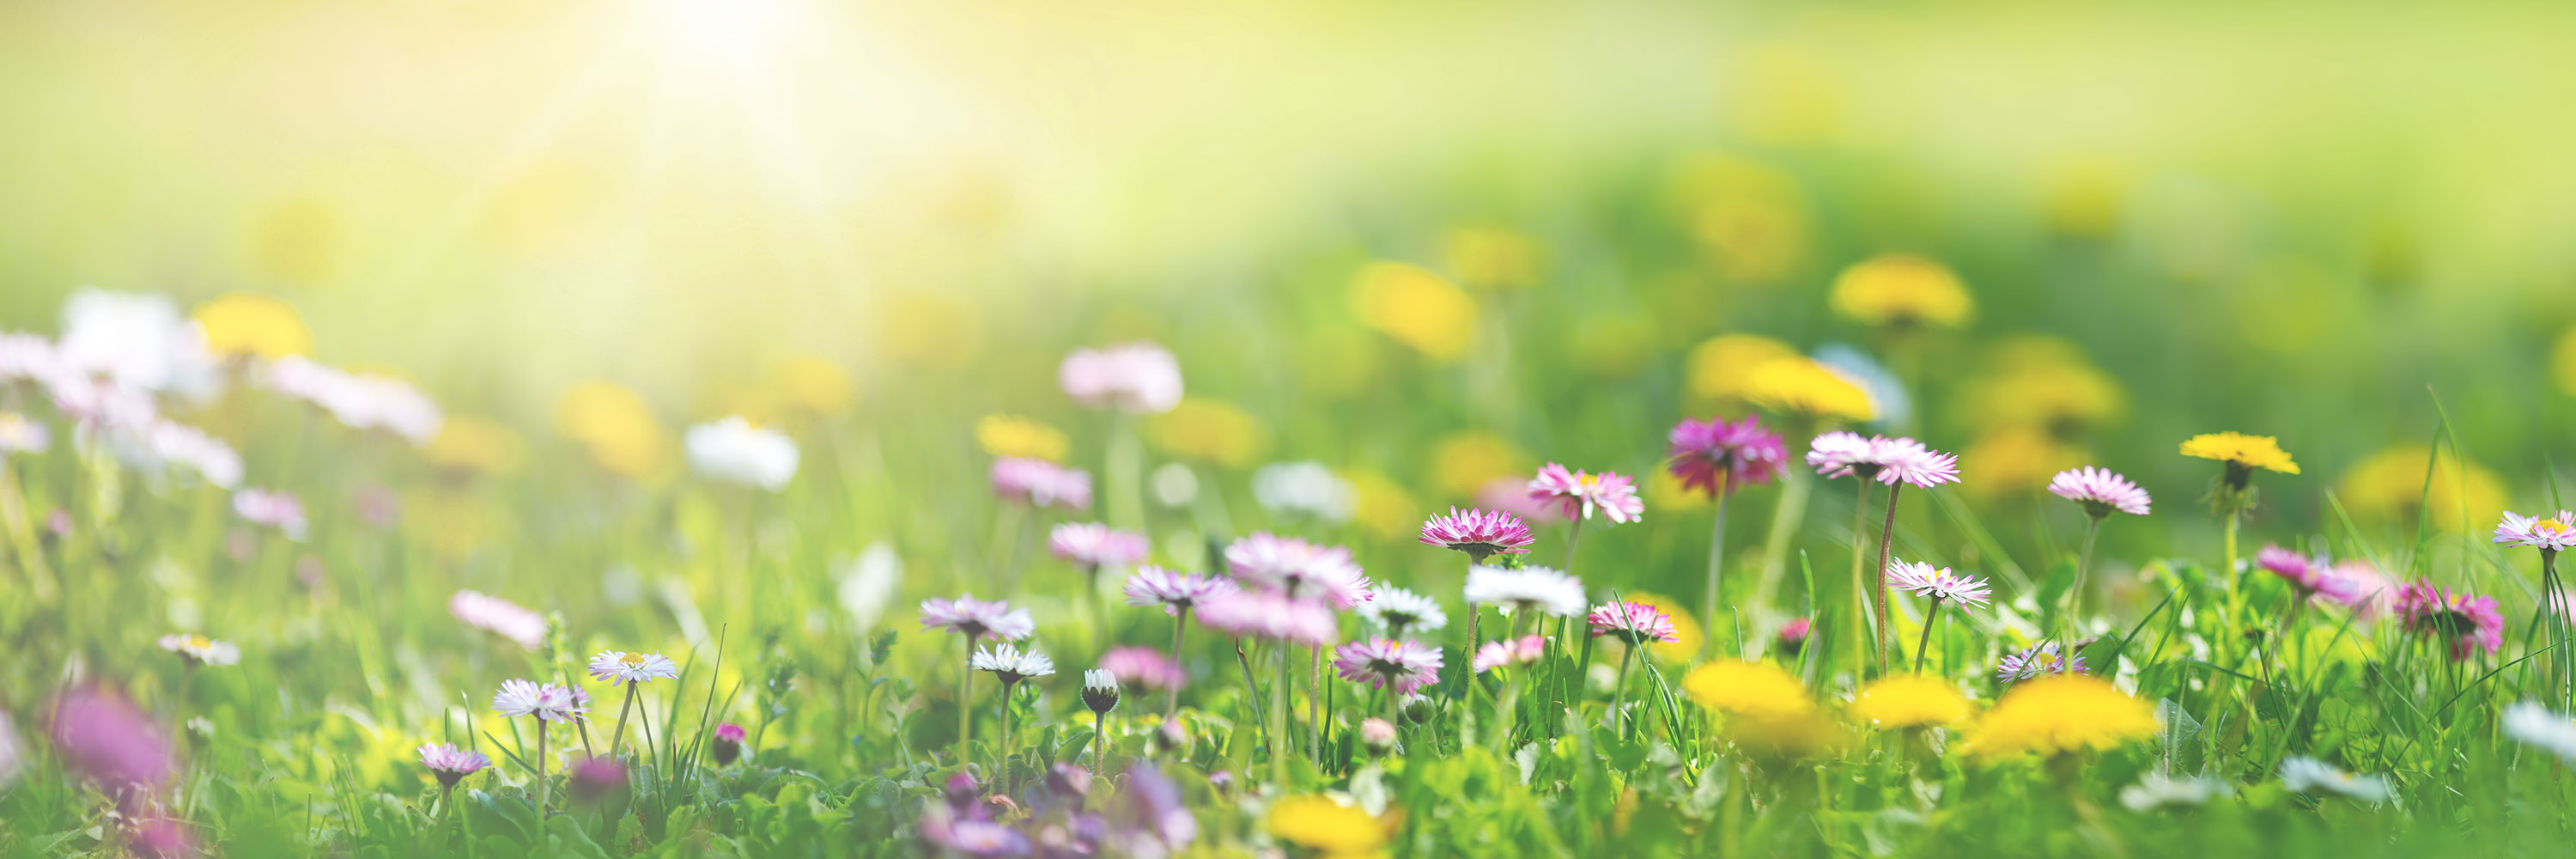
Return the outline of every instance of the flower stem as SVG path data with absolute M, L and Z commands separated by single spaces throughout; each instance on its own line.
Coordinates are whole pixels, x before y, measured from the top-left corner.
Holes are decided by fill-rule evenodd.
M 1865 545 L 1864 539 L 1866 512 L 1868 508 L 1869 479 L 1857 480 L 1857 487 L 1850 541 L 1852 546 L 1850 612 L 1847 638 L 1853 649 L 1853 673 L 1856 679 L 1865 673 L 1868 651 L 1865 642 L 1869 620 L 1865 604 L 1869 590 L 1863 577 Z
M 2076 631 L 2081 622 L 2080 618 L 2090 559 L 2103 517 L 2088 517 L 2088 522 L 2081 545 L 2078 567 L 2067 595 L 2067 601 L 2061 612 L 2060 639 L 2065 650 L 2063 654 L 2070 664 L 2076 649 Z
M 1094 752 L 1092 766 L 1092 772 L 1095 783 L 1099 780 L 1107 748 L 1107 738 L 1105 732 L 1106 711 L 1095 711 L 1095 730 L 1092 740 Z
M 1727 503 L 1729 496 L 1725 470 L 1721 469 L 1718 478 L 1709 557 L 1706 573 L 1700 620 L 1707 629 L 1712 631 L 1716 628 L 1721 589 L 1721 572 L 1723 565 Z M 1703 657 L 1714 656 L 1715 634 L 1705 634 L 1703 638 Z
M 1932 632 L 1939 608 L 1944 600 L 1935 595 L 1926 611 L 1922 630 L 1916 651 L 1913 672 L 1917 674 L 1921 673 L 1924 660 L 1928 652 L 1928 642 Z
M 1288 702 L 1290 675 L 1289 653 L 1291 649 L 1283 640 L 1276 649 L 1276 673 L 1270 702 L 1271 720 L 1274 725 L 1269 741 L 1269 752 L 1272 763 L 1274 785 L 1283 792 L 1287 789 L 1289 712 Z
M 1175 616 L 1171 656 L 1176 664 L 1184 664 L 1182 655 L 1184 636 L 1188 615 L 1188 608 L 1181 608 Z M 1166 722 L 1176 719 L 1177 705 L 1178 683 L 1167 687 L 1165 717 Z
M 1623 712 L 1624 706 L 1625 686 L 1639 643 L 1629 642 L 1628 646 L 1623 649 L 1620 669 L 1614 691 L 1614 698 L 1609 714 L 1613 722 L 1613 726 L 1621 728 L 1622 737 L 1625 735 Z
M 626 693 L 617 724 L 609 745 L 611 756 L 617 754 L 628 719 L 636 698 L 637 683 L 631 681 L 626 684 Z
M 960 723 L 958 746 L 956 757 L 962 769 L 971 763 L 971 743 L 972 713 L 971 697 L 972 667 L 971 660 L 961 660 L 961 679 L 957 700 Z M 967 645 L 971 651 L 972 644 L 970 638 Z
M 547 798 L 548 786 L 545 776 L 547 740 L 547 722 L 542 718 L 538 718 L 536 726 L 537 750 L 533 762 L 536 776 L 537 814 L 541 820 L 547 816 Z
M 1323 711 L 1323 697 L 1322 649 L 1321 645 L 1310 647 L 1310 682 L 1309 686 L 1310 706 L 1310 720 L 1308 734 L 1309 759 L 1321 761 L 1325 715 Z
M 1876 587 L 1877 630 L 1879 647 L 1878 660 L 1881 673 L 1887 672 L 1887 652 L 1893 649 L 1894 642 L 1891 637 L 1890 592 L 1885 573 L 1889 563 L 1897 506 L 1903 483 L 1891 483 L 1880 543 Z
M 1573 574 L 1579 538 L 1586 519 L 1578 517 L 1571 520 L 1562 572 Z

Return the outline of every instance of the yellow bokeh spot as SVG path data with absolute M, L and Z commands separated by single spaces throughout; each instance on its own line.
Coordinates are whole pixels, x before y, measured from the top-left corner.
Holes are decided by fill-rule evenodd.
M 1970 752 L 1981 758 L 1998 758 L 2033 752 L 2045 756 L 2088 750 L 2106 750 L 2154 735 L 2158 724 L 2150 705 L 2119 690 L 2107 681 L 2081 674 L 2052 674 L 2016 684 L 1969 732 L 1964 743 Z
M 273 358 L 291 355 L 309 355 L 312 345 L 309 331 L 295 307 L 277 299 L 253 294 L 233 293 L 220 296 L 196 308 L 191 315 L 203 330 L 209 349 L 217 355 Z
M 2074 344 L 2055 337 L 2027 335 L 2004 339 L 1987 352 L 1985 373 L 1969 386 L 1962 411 L 1986 427 L 2014 424 L 2043 427 L 2061 436 L 2114 419 L 2126 409 L 2125 393 L 2117 382 L 2093 365 Z
M 314 285 L 330 278 L 336 271 L 343 231 L 339 211 L 319 199 L 297 198 L 280 202 L 262 213 L 255 225 L 251 239 L 253 261 L 259 273 L 274 280 L 301 285 Z
M 1792 357 L 1770 361 L 1755 367 L 1748 377 L 1744 397 L 1756 406 L 1778 413 L 1824 419 L 1862 421 L 1875 417 L 1875 409 L 1867 393 L 1849 378 L 1814 360 L 1801 357 Z
M 1696 156 L 1683 164 L 1674 181 L 1678 207 L 1690 233 L 1701 244 L 1717 277 L 1731 283 L 1767 284 L 1784 280 L 1799 271 L 1808 258 L 1810 228 L 1804 196 L 1794 177 L 1752 160 L 1725 154 Z
M 1679 477 L 1673 475 L 1666 467 L 1658 466 L 1644 477 L 1644 493 L 1649 509 L 1666 512 L 1706 508 L 1711 502 L 1706 494 L 1686 488 Z
M 1756 369 L 1777 360 L 1799 358 L 1799 353 L 1784 342 L 1758 335 L 1730 334 L 1712 338 L 1693 348 L 1686 359 L 1686 384 L 1691 395 L 1703 400 L 1735 399 L 1744 397 L 1749 390 Z
M 641 477 L 660 469 L 670 452 L 670 437 L 641 398 L 624 387 L 609 382 L 590 382 L 577 385 L 566 392 L 558 407 L 556 426 L 565 437 L 581 444 L 601 467 L 624 476 Z
M 1175 457 L 1235 467 L 1249 466 L 1267 449 L 1269 431 L 1261 421 L 1243 410 L 1223 401 L 1194 397 L 1186 397 L 1170 411 L 1148 416 L 1143 423 L 1144 438 L 1156 449 Z
M 2507 492 L 2501 480 L 2488 469 L 2471 461 L 2464 471 L 2454 451 L 2445 446 L 2438 461 L 2432 459 L 2429 446 L 2418 444 L 2403 444 L 2381 451 L 2350 469 L 2337 484 L 2337 493 L 2346 510 L 2358 520 L 2411 527 L 2421 518 L 2428 518 L 2433 527 L 2455 533 L 2496 521 L 2506 504 Z
M 1365 265 L 1354 278 L 1353 292 L 1357 317 L 1364 323 L 1428 357 L 1445 362 L 1463 357 L 1473 341 L 1477 310 L 1471 297 L 1461 288 L 1416 265 L 1381 261 Z
M 1949 268 L 1931 259 L 1905 254 L 1889 254 L 1859 262 L 1845 269 L 1835 280 L 1829 301 L 1835 312 L 1869 325 L 1898 325 L 1925 324 L 1954 327 L 1968 320 L 1974 305 L 1963 283 Z
M 1498 435 L 1482 431 L 1464 431 L 1443 437 L 1434 444 L 1431 454 L 1434 484 L 1448 499 L 1473 499 L 1487 482 L 1498 477 L 1521 475 L 1531 470 L 1525 453 Z
M 1660 661 L 1671 663 L 1687 662 L 1699 654 L 1707 633 L 1700 621 L 1677 600 L 1663 595 L 1639 591 L 1622 593 L 1622 598 L 1628 602 L 1651 606 L 1666 613 L 1674 624 L 1677 641 L 1650 643 L 1647 647 L 1650 654 Z
M 504 424 L 486 417 L 467 415 L 449 415 L 445 419 L 438 434 L 424 450 L 425 456 L 436 466 L 445 471 L 462 474 L 506 474 L 515 470 L 524 459 L 524 443 L 517 433 Z
M 1265 827 L 1273 836 L 1327 857 L 1359 857 L 1380 855 L 1388 838 L 1386 829 L 1380 822 L 1363 811 L 1322 796 L 1307 795 L 1283 798 L 1272 804 L 1265 818 Z
M 997 457 L 1027 458 L 1060 461 L 1069 453 L 1069 440 L 1066 434 L 1052 426 L 1028 417 L 1008 414 L 992 414 L 979 419 L 974 431 L 978 444 L 987 454 Z
M 1702 665 L 1685 675 L 1681 684 L 1684 692 L 1697 703 L 1713 711 L 1741 716 L 1772 718 L 1802 716 L 1814 711 L 1814 701 L 1801 681 L 1783 668 L 1768 662 L 1754 662 L 1726 659 Z
M 783 359 L 772 366 L 768 380 L 782 402 L 800 416 L 816 418 L 837 416 L 848 411 L 857 401 L 856 387 L 850 375 L 840 364 L 821 356 L 801 355 Z
M 2055 164 L 2045 175 L 2043 205 L 2046 222 L 2053 231 L 2063 235 L 2085 238 L 2106 238 L 2118 228 L 2134 178 L 2128 170 L 2116 162 L 2100 158 L 2074 158 Z
M 1850 707 L 1851 714 L 1879 728 L 1935 727 L 1952 724 L 1966 717 L 1968 706 L 1966 701 L 1948 681 L 1923 675 L 1898 675 L 1871 682 L 1860 689 Z
M 972 304 L 947 295 L 929 292 L 909 292 L 887 296 L 878 303 L 875 321 L 875 342 L 885 355 L 903 363 L 936 367 L 955 367 L 967 364 L 981 353 L 985 338 L 984 325 Z
M 2084 464 L 2083 452 L 2060 442 L 2050 434 L 2036 427 L 2016 425 L 1994 428 L 1980 435 L 1961 455 L 1961 488 L 1981 499 L 2021 496 L 2041 491 L 2057 472 Z
M 1415 534 L 1423 518 L 1422 506 L 1403 486 L 1387 476 L 1377 472 L 1357 469 L 1345 472 L 1341 476 L 1351 483 L 1355 494 L 1354 521 L 1371 535 L 1379 539 L 1397 539 Z
M 1478 288 L 1517 288 L 1533 286 L 1539 281 L 1544 250 L 1535 238 L 1509 230 L 1475 227 L 1462 227 L 1449 231 L 1445 243 L 1445 264 L 1462 285 Z

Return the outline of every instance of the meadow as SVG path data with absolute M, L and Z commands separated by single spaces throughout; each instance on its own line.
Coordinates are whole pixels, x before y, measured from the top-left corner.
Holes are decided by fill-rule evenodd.
M 0 238 L 0 856 L 2559 856 L 2576 802 L 2576 616 L 2559 555 L 2576 544 L 2564 415 L 2576 394 L 2576 281 L 2558 236 L 2576 201 L 2562 175 L 2549 9 L 2414 13 L 2313 31 L 2313 8 L 2141 12 L 1699 11 L 1677 5 L 1428 4 L 1422 11 L 1153 9 L 1183 53 L 1136 47 L 1128 19 L 1050 10 L 657 0 L 653 4 L 166 12 L 142 4 L 0 9 L 0 66 L 67 89 L 1 83 Z M 2237 60 L 2243 80 L 2190 72 L 2183 47 Z M 104 21 L 155 51 L 94 51 Z

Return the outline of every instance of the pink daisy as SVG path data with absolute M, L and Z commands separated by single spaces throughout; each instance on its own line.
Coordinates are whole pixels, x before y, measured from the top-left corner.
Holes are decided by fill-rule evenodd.
M 1845 430 L 1820 434 L 1812 442 L 1805 461 L 1821 475 L 1830 478 L 1854 476 L 1890 485 L 1902 482 L 1925 488 L 1958 481 L 1956 456 L 1931 450 L 1914 439 L 1877 436 L 1865 438 Z
M 2363 596 L 2357 591 L 2360 582 L 2337 573 L 2332 565 L 2321 558 L 2312 559 L 2301 554 L 2272 545 L 2267 545 L 2256 555 L 2256 566 L 2290 583 L 2300 597 L 2349 606 L 2357 604 Z
M 451 787 L 464 777 L 490 766 L 491 762 L 486 756 L 474 751 L 461 749 L 451 744 L 427 744 L 420 747 L 417 751 L 423 765 L 433 773 L 443 787 Z
M 1548 463 L 1529 484 L 1529 494 L 1533 501 L 1557 504 L 1566 519 L 1590 519 L 1597 509 L 1615 523 L 1635 522 L 1643 512 L 1643 500 L 1638 497 L 1632 479 L 1614 472 L 1592 473 L 1569 470 L 1560 464 Z
M 1092 484 L 1088 473 L 1041 459 L 1005 457 L 994 460 L 989 477 L 994 493 L 1006 501 L 1037 507 L 1058 507 L 1070 510 L 1086 510 L 1092 505 Z
M 1498 476 L 1481 485 L 1476 493 L 1475 502 L 1477 507 L 1517 516 L 1532 525 L 1550 524 L 1564 520 L 1556 505 L 1533 499 L 1529 493 L 1527 480 L 1509 476 Z
M 1333 664 L 1337 672 L 1347 681 L 1385 688 L 1391 687 L 1399 695 L 1410 694 L 1436 682 L 1444 661 L 1443 653 L 1435 646 L 1394 639 L 1379 638 L 1370 641 L 1345 643 L 1335 650 Z
M 1121 683 L 1158 691 L 1180 688 L 1185 684 L 1187 675 L 1183 666 L 1172 657 L 1154 648 L 1138 646 L 1121 646 L 1112 648 L 1100 657 L 1099 668 L 1108 672 Z
M 1756 417 L 1748 416 L 1738 423 L 1719 419 L 1679 421 L 1668 433 L 1668 471 L 1683 482 L 1684 489 L 1700 491 L 1710 496 L 1772 481 L 1783 471 L 1786 455 L 1782 438 L 1762 427 Z
M 2051 493 L 2078 503 L 2095 519 L 2105 518 L 2113 511 L 2137 515 L 2149 515 L 2151 500 L 2149 493 L 2118 473 L 2090 466 L 2062 471 L 2053 477 L 2047 488 Z
M 1234 591 L 1239 588 L 1232 580 L 1194 573 L 1182 573 L 1155 566 L 1144 566 L 1131 573 L 1124 589 L 1128 605 L 1137 606 L 1161 605 L 1168 615 L 1176 616 L 1195 607 L 1201 602 L 1219 593 Z
M 1293 598 L 1277 591 L 1261 590 L 1239 590 L 1211 596 L 1200 606 L 1199 615 L 1202 626 L 1233 636 L 1263 638 L 1313 646 L 1329 644 L 1339 638 L 1339 622 L 1333 610 L 1318 602 Z
M 1296 538 L 1283 537 L 1263 531 L 1235 541 L 1226 547 L 1225 558 L 1236 579 L 1245 585 L 1272 590 L 1293 598 L 1326 600 L 1337 608 L 1351 608 L 1368 599 L 1370 582 L 1346 548 L 1320 545 Z
M 1990 584 L 1974 577 L 1956 574 L 1950 568 L 1936 568 L 1927 563 L 1899 561 L 1891 564 L 1886 572 L 1886 581 L 1892 587 L 1936 600 L 1951 600 L 1975 606 L 1984 606 L 1991 598 Z
M 1143 561 L 1150 552 L 1150 544 L 1144 535 L 1116 530 L 1099 523 L 1064 523 L 1053 526 L 1050 533 L 1047 550 L 1055 557 L 1077 566 L 1095 570 L 1106 567 L 1126 567 Z
M 2464 593 L 2452 593 L 2428 582 L 2411 582 L 2399 590 L 2397 612 L 2410 630 L 2442 640 L 2447 644 L 2450 658 L 2455 661 L 2467 660 L 2480 647 L 2490 654 L 2499 651 L 2504 621 L 2493 597 L 2473 597 Z
M 275 528 L 291 540 L 302 541 L 307 529 L 307 521 L 303 505 L 291 492 L 244 488 L 234 493 L 233 505 L 237 514 L 254 523 Z
M 1798 617 L 1790 620 L 1782 625 L 1775 634 L 1775 642 L 1787 655 L 1794 656 L 1801 651 L 1812 633 L 1812 619 L 1805 617 Z
M 1594 637 L 1611 636 L 1631 644 L 1649 641 L 1672 643 L 1679 641 L 1676 627 L 1669 615 L 1654 606 L 1624 601 L 1613 601 L 1594 608 L 1587 618 Z
M 1474 562 L 1481 563 L 1485 558 L 1498 553 L 1526 553 L 1534 539 L 1528 526 L 1518 518 L 1499 511 L 1471 510 L 1462 512 L 1453 507 L 1447 515 L 1433 515 L 1423 523 L 1419 542 L 1466 552 Z
M 948 628 L 966 636 L 971 641 L 976 639 L 1010 641 L 1025 639 L 1034 632 L 1034 623 L 1027 609 L 1010 609 L 1005 601 L 980 601 L 967 594 L 954 599 L 931 598 L 920 603 L 920 621 L 924 629 Z
M 2524 516 L 2508 511 L 2504 513 L 2492 539 L 2494 543 L 2531 546 L 2548 553 L 2576 548 L 2576 512 L 2561 510 L 2551 517 Z
M 1059 383 L 1064 392 L 1079 403 L 1096 408 L 1111 408 L 1140 415 L 1170 411 L 1182 400 L 1183 382 L 1179 366 L 1170 352 L 1150 342 L 1134 342 L 1096 350 L 1079 348 L 1065 359 L 1059 369 Z
M 1515 639 L 1506 639 L 1487 642 L 1471 657 L 1471 667 L 1474 673 L 1484 673 L 1495 668 L 1525 664 L 1536 661 L 1545 653 L 1547 640 L 1540 635 L 1532 634 Z
M 519 644 L 524 648 L 534 650 L 542 644 L 548 625 L 544 617 L 538 613 L 502 599 L 471 590 L 461 590 L 452 596 L 449 606 L 451 614 L 465 624 L 494 633 Z

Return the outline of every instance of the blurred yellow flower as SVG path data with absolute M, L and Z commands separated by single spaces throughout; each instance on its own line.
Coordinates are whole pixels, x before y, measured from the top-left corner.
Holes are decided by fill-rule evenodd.
M 1666 613 L 1674 624 L 1677 641 L 1649 643 L 1648 648 L 1651 655 L 1667 663 L 1687 662 L 1699 654 L 1706 632 L 1700 621 L 1683 608 L 1683 602 L 1651 592 L 1631 591 L 1623 593 L 1624 601 L 1652 606 Z
M 1249 466 L 1265 451 L 1268 442 L 1267 429 L 1259 419 L 1226 402 L 1206 398 L 1186 397 L 1170 411 L 1147 416 L 1142 427 L 1145 439 L 1158 450 L 1175 457 L 1236 467 Z
M 1910 325 L 1923 324 L 1954 327 L 1966 321 L 1973 309 L 1973 302 L 1963 284 L 1950 269 L 1933 260 L 1906 254 L 1887 254 L 1851 265 L 1835 279 L 1829 301 L 1835 312 L 1869 325 Z
M 965 365 L 981 354 L 985 339 L 984 325 L 974 306 L 966 301 L 940 293 L 917 291 L 890 294 L 878 300 L 875 321 L 875 342 L 885 355 L 903 363 L 935 367 L 955 367 Z
M 310 332 L 294 307 L 280 300 L 261 295 L 231 293 L 220 296 L 197 307 L 191 315 L 203 330 L 210 351 L 222 356 L 271 358 L 311 353 Z
M 1731 334 L 1714 337 L 1693 348 L 1686 359 L 1686 385 L 1691 395 L 1703 400 L 1743 398 L 1749 390 L 1756 369 L 1777 360 L 1799 358 L 1799 353 L 1784 342 L 1758 335 Z
M 601 468 L 630 477 L 646 476 L 661 467 L 669 451 L 669 437 L 643 400 L 627 388 L 608 382 L 584 382 L 568 390 L 558 405 L 555 425 L 564 436 L 583 445 Z
M 252 235 L 252 256 L 257 271 L 268 278 L 295 284 L 314 285 L 330 278 L 336 271 L 342 236 L 341 216 L 333 206 L 315 198 L 294 198 L 279 202 L 261 214 Z
M 2181 444 L 2180 453 L 2185 456 L 2224 461 L 2233 469 L 2249 469 L 2258 468 L 2295 475 L 2301 472 L 2288 453 L 2279 448 L 2276 437 L 2247 435 L 2231 432 L 2197 435 Z
M 2063 235 L 2085 238 L 2105 238 L 2118 228 L 2133 179 L 2119 163 L 2099 158 L 2079 158 L 2063 161 L 2048 170 L 2044 179 L 2044 211 L 2046 223 L 2053 231 Z
M 2552 365 L 2556 381 L 2562 391 L 2572 396 L 2576 396 L 2576 327 L 2571 327 L 2558 340 L 2554 349 L 2554 358 Z
M 1760 44 L 1738 53 L 1738 65 L 1726 79 L 1731 86 L 1723 103 L 1730 108 L 1729 123 L 1749 140 L 1769 144 L 1807 144 L 1827 142 L 1841 136 L 1845 95 L 1839 75 L 1805 48 L 1789 43 Z
M 1459 227 L 1449 231 L 1445 244 L 1446 267 L 1465 286 L 1479 288 L 1516 288 L 1533 286 L 1539 281 L 1543 250 L 1535 238 L 1510 230 L 1476 227 Z
M 1318 795 L 1285 797 L 1272 804 L 1265 818 L 1265 827 L 1273 836 L 1333 859 L 1342 859 L 1383 855 L 1387 834 L 1385 827 L 1364 811 Z
M 1320 393 L 1333 396 L 1346 396 L 1361 393 L 1378 384 L 1389 348 L 1384 339 L 1356 326 L 1337 322 L 1312 326 L 1301 338 L 1297 348 L 1301 381 Z
M 1807 690 L 1797 678 L 1778 666 L 1767 662 L 1750 662 L 1728 659 L 1705 664 L 1685 675 L 1681 684 L 1685 693 L 1704 707 L 1717 712 L 1761 718 L 1773 718 L 1806 715 L 1814 709 L 1814 703 Z
M 1451 434 L 1438 440 L 1432 448 L 1431 457 L 1434 484 L 1448 499 L 1473 499 L 1487 482 L 1497 477 L 1514 476 L 1533 471 L 1524 452 L 1499 436 L 1489 432 L 1471 430 Z
M 2428 517 L 2434 527 L 2458 533 L 2466 524 L 2471 530 L 2496 520 L 2506 504 L 2507 492 L 2498 476 L 2473 461 L 2462 471 L 2458 457 L 2445 447 L 2438 462 L 2431 457 L 2431 447 L 2419 444 L 2400 444 L 2373 455 L 2347 472 L 2338 484 L 2337 493 L 2346 508 L 2357 520 L 2411 524 Z M 2430 517 L 2422 516 L 2429 503 Z M 2427 469 L 2432 475 L 2428 486 Z
M 984 451 L 991 456 L 1039 459 L 1061 461 L 1069 452 L 1069 440 L 1066 434 L 1052 426 L 1025 416 L 1006 414 L 990 414 L 978 420 L 974 435 Z
M 439 469 L 455 474 L 506 474 L 515 470 L 524 459 L 524 443 L 517 433 L 504 424 L 486 417 L 450 414 L 446 417 L 439 433 L 424 449 L 425 456 Z
M 1794 178 L 1778 170 L 1744 158 L 1723 154 L 1696 156 L 1682 166 L 1675 181 L 1681 211 L 1693 236 L 1700 242 L 1719 278 L 1728 282 L 1761 284 L 1780 281 L 1797 272 L 1807 259 L 1810 233 L 1803 194 Z
M 2125 408 L 2125 395 L 2118 383 L 2089 362 L 2077 346 L 2058 338 L 2025 334 L 2001 341 L 1985 355 L 1985 371 L 1968 389 L 1962 411 L 1982 426 L 1991 427 L 2013 424 L 2040 427 L 2061 438 L 2117 417 Z
M 1726 726 L 1726 735 L 1759 761 L 1777 762 L 1828 755 L 1846 743 L 1849 734 L 1838 724 L 1811 709 L 1792 713 L 1750 713 L 1731 718 Z
M 558 246 L 576 235 L 600 199 L 602 182 L 579 162 L 561 157 L 539 161 L 515 172 L 495 190 L 484 209 L 481 226 L 484 236 L 501 248 L 516 253 L 541 252 Z
M 2082 451 L 2060 442 L 2050 434 L 2031 426 L 2015 425 L 1995 428 L 1983 433 L 1962 452 L 1961 488 L 1983 500 L 2032 494 L 2042 490 L 2057 472 L 2084 464 Z
M 1755 405 L 1771 411 L 1823 419 L 1866 420 L 1874 416 L 1875 410 L 1866 392 L 1859 386 L 1839 373 L 1812 359 L 1795 357 L 1774 360 L 1755 367 L 1746 385 L 1745 398 Z
M 1850 707 L 1850 714 L 1883 729 L 1945 726 L 1956 722 L 1967 716 L 1967 702 L 1949 682 L 1938 678 L 1919 675 L 1896 675 L 1871 682 L 1860 689 Z
M 836 416 L 849 410 L 857 400 L 855 387 L 850 375 L 839 364 L 821 356 L 801 355 L 783 359 L 771 367 L 769 382 L 786 405 L 802 416 L 818 418 Z
M 1354 297 L 1358 319 L 1430 358 L 1446 361 L 1462 358 L 1473 340 L 1477 307 L 1465 291 L 1429 271 L 1409 264 L 1381 261 L 1365 265 L 1354 278 Z
M 2158 723 L 2150 705 L 2117 689 L 2109 682 L 2082 674 L 2052 674 L 2018 683 L 1969 731 L 1965 744 L 1973 755 L 1989 759 L 2032 753 L 2048 756 L 2087 750 L 2105 750 L 2154 735 Z
M 1685 488 L 1680 479 L 1665 468 L 1658 467 L 1644 477 L 1644 492 L 1649 509 L 1665 512 L 1703 508 L 1710 504 L 1710 500 L 1704 493 Z
M 1354 469 L 1343 473 L 1342 477 L 1351 483 L 1356 495 L 1354 521 L 1370 534 L 1380 539 L 1398 539 L 1416 534 L 1423 518 L 1423 510 L 1418 501 L 1401 485 L 1385 475 L 1372 471 Z

